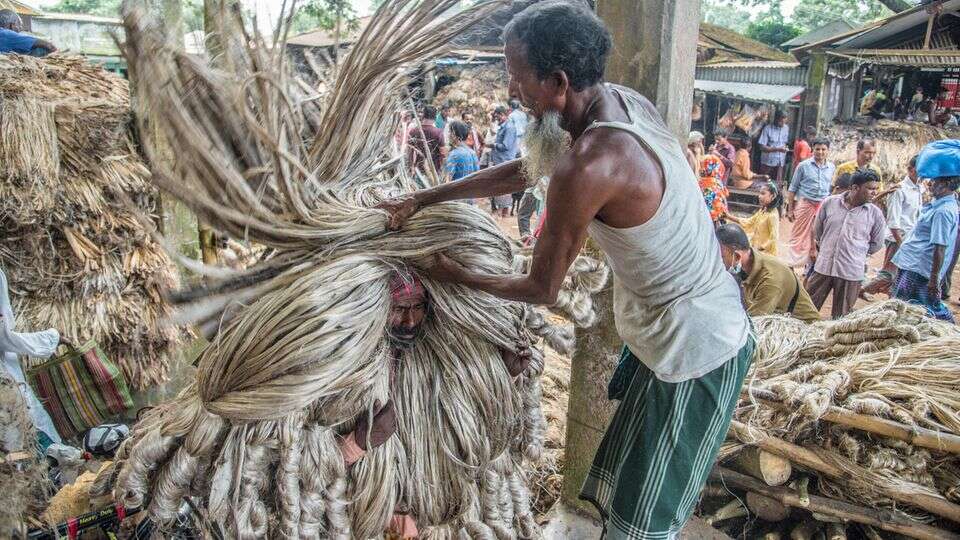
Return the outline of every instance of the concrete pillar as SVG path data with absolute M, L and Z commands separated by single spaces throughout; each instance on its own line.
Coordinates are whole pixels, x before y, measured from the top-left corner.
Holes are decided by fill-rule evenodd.
M 671 130 L 681 141 L 685 141 L 689 132 L 699 19 L 699 0 L 597 0 L 597 12 L 611 31 L 614 47 L 607 70 L 606 80 L 636 89 L 655 104 Z M 562 501 L 578 510 L 597 515 L 592 505 L 578 500 L 577 496 L 617 404 L 607 399 L 607 384 L 617 363 L 622 343 L 615 329 L 612 310 L 612 292 L 609 288 L 594 297 L 594 304 L 601 319 L 593 328 L 577 331 L 577 351 L 573 357 L 567 420 Z
M 606 73 L 607 80 L 635 89 L 653 102 L 671 130 L 681 141 L 685 141 L 689 132 L 698 36 L 700 7 L 698 0 L 596 0 L 596 11 L 611 31 L 614 46 Z

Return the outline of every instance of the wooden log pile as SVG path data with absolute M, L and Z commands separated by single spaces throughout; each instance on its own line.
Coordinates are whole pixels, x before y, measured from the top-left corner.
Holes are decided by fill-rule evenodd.
M 960 329 L 928 318 L 922 308 L 893 300 L 868 307 L 840 320 L 809 325 L 780 317 L 756 318 L 758 349 L 718 463 L 699 508 L 708 521 L 734 535 L 762 538 L 806 538 L 889 537 L 891 533 L 916 538 L 960 538 L 960 357 Z

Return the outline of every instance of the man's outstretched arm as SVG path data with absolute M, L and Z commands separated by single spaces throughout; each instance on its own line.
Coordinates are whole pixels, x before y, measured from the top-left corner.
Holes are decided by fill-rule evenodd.
M 606 201 L 607 194 L 605 189 L 598 189 L 603 183 L 589 164 L 589 159 L 580 161 L 584 166 L 574 165 L 572 158 L 566 158 L 552 177 L 548 190 L 546 218 L 542 235 L 535 246 L 529 273 L 525 275 L 501 275 L 480 273 L 463 267 L 454 261 L 443 255 L 436 256 L 433 267 L 423 269 L 424 274 L 436 280 L 457 283 L 492 294 L 501 298 L 533 304 L 549 305 L 555 303 L 567 271 L 585 243 L 588 225 Z M 585 184 L 593 185 L 594 189 L 584 189 Z
M 522 191 L 526 186 L 526 181 L 521 169 L 520 160 L 514 160 L 479 171 L 456 182 L 444 184 L 381 203 L 378 207 L 389 211 L 391 215 L 389 227 L 392 231 L 402 227 L 408 218 L 422 208 L 436 203 L 457 200 L 492 197 Z

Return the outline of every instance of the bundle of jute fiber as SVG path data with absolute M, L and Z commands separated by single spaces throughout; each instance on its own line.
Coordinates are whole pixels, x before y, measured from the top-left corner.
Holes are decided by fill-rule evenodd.
M 537 535 L 522 465 L 540 455 L 545 424 L 539 402 L 542 359 L 535 358 L 517 380 L 510 377 L 500 355 L 526 339 L 526 307 L 458 286 L 426 282 L 430 308 L 422 333 L 411 347 L 396 353 L 387 335 L 388 281 L 396 270 L 426 263 L 440 251 L 465 265 L 493 274 L 509 274 L 514 256 L 511 245 L 488 215 L 460 202 L 437 205 L 415 215 L 401 231 L 387 232 L 385 211 L 364 207 L 411 185 L 397 162 L 390 159 L 391 120 L 401 104 L 403 87 L 416 66 L 497 6 L 486 3 L 439 21 L 454 0 L 394 1 L 381 7 L 342 64 L 323 99 L 293 99 L 303 91 L 285 69 L 284 60 L 228 13 L 221 13 L 219 37 L 226 50 L 218 68 L 166 46 L 159 29 L 135 6 L 124 6 L 127 41 L 123 46 L 134 83 L 157 122 L 155 127 L 179 159 L 172 163 L 159 160 L 159 143 L 146 135 L 143 144 L 153 167 L 152 179 L 217 229 L 268 247 L 271 256 L 240 273 L 200 267 L 210 278 L 206 286 L 172 295 L 179 307 L 177 321 L 198 323 L 213 339 L 199 358 L 196 380 L 174 400 L 155 409 L 139 422 L 118 455 L 113 494 L 127 506 L 146 505 L 152 518 L 168 524 L 184 496 L 192 496 L 229 537 L 380 538 L 394 511 L 410 513 L 426 538 L 480 538 L 529 537 Z M 348 468 L 339 448 L 339 439 L 388 398 L 393 401 L 399 427 L 395 435 Z
M 274 278 L 285 283 L 241 311 L 201 355 L 196 382 L 173 402 L 157 409 L 138 426 L 119 457 L 123 462 L 114 490 L 119 500 L 132 507 L 149 500 L 150 514 L 163 523 L 173 518 L 182 495 L 201 496 L 213 519 L 240 537 L 282 533 L 287 536 L 313 537 L 320 530 L 333 536 L 368 538 L 379 535 L 396 507 L 409 511 L 423 525 L 461 528 L 474 521 L 529 536 L 534 529 L 525 483 L 514 479 L 525 456 L 538 457 L 544 428 L 539 406 L 539 363 L 534 362 L 520 382 L 511 380 L 499 358 L 499 350 L 522 336 L 522 310 L 519 306 L 495 307 L 495 301 L 457 288 L 429 284 L 432 313 L 420 341 L 395 364 L 395 386 L 389 389 L 391 359 L 388 354 L 386 323 L 389 301 L 386 283 L 395 266 L 382 258 L 351 255 Z M 393 398 L 400 428 L 388 444 L 373 450 L 350 471 L 345 471 L 335 437 L 349 432 L 357 415 Z M 509 249 L 492 254 L 486 244 L 465 241 L 457 247 L 458 260 L 494 272 L 508 271 Z M 343 500 L 317 501 L 341 484 L 351 503 L 347 508 Z M 300 448 L 304 432 L 314 433 L 314 447 Z M 279 523 L 269 523 L 268 515 L 280 515 Z M 245 501 L 238 509 L 229 501 Z
M 162 291 L 177 285 L 178 278 L 171 260 L 140 220 L 140 215 L 158 216 L 157 191 L 147 180 L 149 172 L 137 154 L 129 130 L 130 111 L 127 81 L 77 57 L 52 56 L 45 59 L 6 54 L 0 60 L 0 198 L 0 262 L 9 277 L 13 303 L 29 327 L 56 328 L 74 344 L 95 339 L 110 358 L 119 364 L 129 382 L 139 389 L 166 381 L 170 354 L 180 342 L 182 331 L 162 323 L 172 312 L 162 296 Z
M 817 475 L 820 495 L 872 507 L 891 509 L 897 521 L 933 523 L 947 531 L 960 529 L 960 507 L 957 503 L 957 472 L 960 468 L 960 402 L 956 390 L 960 384 L 960 329 L 927 317 L 924 308 L 893 300 L 872 305 L 838 320 L 808 325 L 782 317 L 761 317 L 754 320 L 758 338 L 757 353 L 731 429 L 731 441 L 757 446 Z M 912 532 L 928 538 L 929 529 L 917 529 Z
M 488 128 L 490 123 L 490 113 L 498 106 L 506 106 L 509 98 L 507 73 L 504 64 L 495 64 L 478 67 L 458 69 L 448 67 L 442 74 L 457 78 L 453 82 L 443 87 L 437 92 L 434 102 L 439 105 L 449 105 L 453 107 L 461 114 L 467 113 L 472 115 L 474 124 L 480 131 Z
M 605 263 L 586 255 L 580 255 L 573 262 L 562 284 L 556 304 L 549 306 L 549 310 L 571 321 L 574 325 L 566 324 L 558 317 L 552 316 L 540 308 L 529 310 L 526 322 L 528 328 L 537 335 L 542 337 L 550 347 L 562 354 L 572 355 L 575 342 L 572 326 L 588 328 L 596 323 L 597 315 L 593 307 L 592 296 L 603 289 L 609 279 L 609 269 Z M 531 256 L 527 249 L 514 256 L 513 269 L 515 273 L 529 273 Z

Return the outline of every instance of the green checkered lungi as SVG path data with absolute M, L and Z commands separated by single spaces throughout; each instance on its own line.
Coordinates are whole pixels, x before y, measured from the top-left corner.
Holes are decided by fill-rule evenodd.
M 755 342 L 752 336 L 735 357 L 704 376 L 678 383 L 668 383 L 660 380 L 625 347 L 621 363 L 636 363 L 636 369 L 601 443 L 579 497 L 594 504 L 604 517 L 606 539 L 672 539 L 677 535 L 691 514 L 725 437 L 754 351 Z

